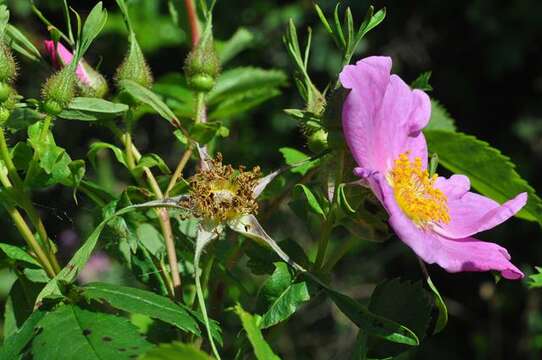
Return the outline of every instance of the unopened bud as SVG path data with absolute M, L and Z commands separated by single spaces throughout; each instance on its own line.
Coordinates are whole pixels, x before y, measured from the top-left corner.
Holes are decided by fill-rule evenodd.
M 212 38 L 203 44 L 199 44 L 195 49 L 190 52 L 186 59 L 184 69 L 188 85 L 195 91 L 204 92 L 211 91 L 220 72 L 220 62 L 214 48 Z
M 130 47 L 124 60 L 117 70 L 115 79 L 119 87 L 123 87 L 119 84 L 124 80 L 131 80 L 147 88 L 152 88 L 153 79 L 151 71 L 145 59 L 141 49 L 134 35 L 132 35 L 130 41 Z
M 10 116 L 10 110 L 9 110 L 5 107 L 2 105 L 0 105 L 0 127 L 4 125 L 9 118 Z
M 312 152 L 316 154 L 320 153 L 328 148 L 328 132 L 321 128 L 308 136 L 307 143 L 308 147 Z
M 75 96 L 76 77 L 73 71 L 71 71 L 70 67 L 66 67 L 51 76 L 46 82 L 42 90 L 42 96 L 44 103 L 44 111 L 52 115 L 58 115 L 62 110 L 66 108 Z
M 79 90 L 83 96 L 94 97 L 103 97 L 107 94 L 108 90 L 107 82 L 103 76 L 89 65 L 83 58 L 79 63 L 76 69 L 77 83 Z M 60 43 L 56 43 L 56 48 L 54 41 L 48 40 L 44 42 L 45 48 L 53 64 L 57 69 L 61 69 L 70 64 L 73 58 L 73 54 Z
M 9 84 L 13 82 L 17 75 L 17 65 L 14 58 L 10 48 L 2 42 L 0 42 L 0 82 Z

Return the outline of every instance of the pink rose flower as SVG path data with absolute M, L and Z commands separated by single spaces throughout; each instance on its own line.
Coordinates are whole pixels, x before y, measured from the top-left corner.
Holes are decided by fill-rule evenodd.
M 344 87 L 351 90 L 345 101 L 342 113 L 343 129 L 346 141 L 358 166 L 354 171 L 372 190 L 390 216 L 389 223 L 400 239 L 410 247 L 421 259 L 430 264 L 435 263 L 450 272 L 496 270 L 506 279 L 520 279 L 524 274 L 510 262 L 510 256 L 506 249 L 496 244 L 478 240 L 472 237 L 477 233 L 495 227 L 514 215 L 526 204 L 528 194 L 522 193 L 501 205 L 491 199 L 469 191 L 470 187 L 469 179 L 463 175 L 454 175 L 449 178 L 430 176 L 427 169 L 428 154 L 426 141 L 421 131 L 429 122 L 431 109 L 430 98 L 421 90 L 412 90 L 398 75 L 390 75 L 392 60 L 388 57 L 369 57 L 359 61 L 354 65 L 347 65 L 340 74 L 340 81 Z

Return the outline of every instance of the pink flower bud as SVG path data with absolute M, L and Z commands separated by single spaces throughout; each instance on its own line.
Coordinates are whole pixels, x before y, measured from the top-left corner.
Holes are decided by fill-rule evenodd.
M 57 43 L 56 50 L 54 41 L 50 40 L 46 40 L 44 43 L 45 48 L 52 61 L 54 66 L 60 69 L 70 64 L 73 58 L 73 54 L 60 43 Z M 77 67 L 76 74 L 79 80 L 85 85 L 90 86 L 91 82 L 90 78 L 83 65 L 83 61 L 80 61 Z
M 103 76 L 95 70 L 83 59 L 80 60 L 76 70 L 76 75 L 79 81 L 82 94 L 86 96 L 104 97 L 108 90 L 107 83 Z M 44 45 L 45 49 L 55 67 L 59 69 L 64 67 L 70 64 L 73 58 L 73 54 L 60 43 L 56 43 L 56 49 L 55 46 L 55 42 L 51 40 L 45 40 Z

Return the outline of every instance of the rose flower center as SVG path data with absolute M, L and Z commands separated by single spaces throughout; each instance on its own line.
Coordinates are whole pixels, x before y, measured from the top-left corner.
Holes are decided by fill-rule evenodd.
M 258 205 L 256 201 L 253 197 L 253 190 L 262 174 L 257 166 L 251 171 L 247 171 L 241 167 L 236 170 L 229 165 L 223 165 L 221 161 L 221 156 L 217 154 L 217 159 L 210 160 L 210 169 L 197 172 L 189 181 L 191 189 L 191 197 L 181 205 L 192 210 L 193 215 L 199 218 L 219 222 L 230 220 L 245 214 L 256 213 L 258 209 Z
M 413 162 L 409 160 L 408 152 L 402 154 L 395 160 L 393 169 L 389 173 L 387 179 L 393 189 L 395 198 L 399 206 L 403 211 L 417 226 L 424 227 L 430 224 L 445 224 L 450 222 L 450 217 L 447 202 L 447 198 L 442 191 L 434 187 L 437 177 L 436 173 L 430 177 L 428 171 L 422 168 L 422 163 L 420 158 L 417 156 Z

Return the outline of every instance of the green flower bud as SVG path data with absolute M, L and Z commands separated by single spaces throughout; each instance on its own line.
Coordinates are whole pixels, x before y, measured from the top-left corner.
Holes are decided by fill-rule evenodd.
M 13 91 L 13 90 L 10 85 L 4 82 L 0 82 L 0 103 L 2 103 L 8 100 Z
M 133 34 L 130 40 L 130 48 L 123 62 L 117 70 L 115 78 L 116 83 L 120 87 L 120 82 L 124 80 L 131 80 L 147 88 L 152 88 L 153 79 L 152 74 L 139 45 Z
M 14 81 L 17 75 L 17 65 L 11 51 L 11 49 L 2 42 L 0 42 L 0 82 L 11 84 Z
M 43 111 L 48 114 L 53 115 L 55 116 L 59 114 L 63 111 L 64 107 L 56 101 L 51 99 L 44 102 L 43 107 Z
M 104 76 L 90 66 L 83 60 L 81 62 L 88 76 L 88 80 L 91 84 L 87 84 L 80 81 L 78 83 L 78 87 L 82 96 L 91 97 L 104 98 L 109 91 L 108 83 Z
M 214 87 L 215 83 L 215 79 L 209 75 L 207 74 L 197 74 L 189 78 L 188 77 L 190 86 L 194 91 L 201 92 L 208 92 Z
M 3 106 L 0 106 L 0 127 L 4 125 L 9 118 L 10 116 L 10 110 Z
M 204 44 L 199 44 L 194 50 L 190 52 L 186 59 L 184 69 L 188 85 L 194 90 L 200 92 L 207 92 L 212 89 L 220 72 L 220 62 L 214 48 L 212 39 L 208 39 Z
M 328 148 L 328 133 L 324 129 L 320 129 L 308 136 L 307 143 L 308 147 L 312 152 L 316 154 L 320 153 Z
M 52 115 L 56 115 L 69 105 L 75 95 L 76 87 L 76 75 L 70 67 L 66 67 L 51 76 L 44 85 L 42 91 L 42 96 L 44 103 L 44 110 Z

